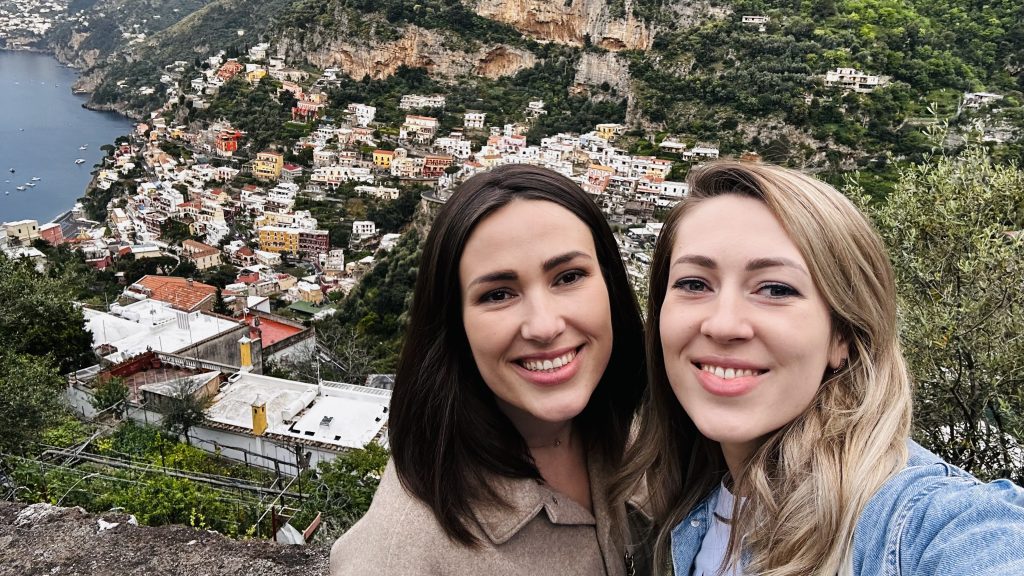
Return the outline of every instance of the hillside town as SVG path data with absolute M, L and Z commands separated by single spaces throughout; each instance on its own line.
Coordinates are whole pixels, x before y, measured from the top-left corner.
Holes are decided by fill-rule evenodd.
M 111 147 L 95 170 L 90 193 L 120 190 L 105 206 L 105 221 L 89 220 L 81 203 L 50 224 L 25 219 L 0 226 L 0 246 L 9 257 L 31 259 L 41 270 L 48 265 L 37 241 L 81 251 L 88 266 L 107 271 L 125 260 L 168 259 L 178 264 L 130 281 L 119 271 L 123 293 L 103 309 L 83 308 L 98 363 L 68 375 L 67 398 L 81 416 L 95 419 L 94 396 L 109 380 L 122 379 L 129 388 L 125 417 L 143 423 L 160 422 L 163 406 L 182 394 L 210 400 L 202 423 L 189 433 L 197 446 L 231 459 L 292 474 L 374 440 L 386 446 L 390 375 L 370 374 L 364 382 L 300 382 L 265 375 L 267 367 L 295 358 L 337 363 L 318 343 L 309 321 L 324 317 L 399 240 L 399 232 L 383 233 L 377 221 L 356 219 L 346 222 L 347 242 L 339 245 L 301 202 L 331 202 L 340 188 L 383 205 L 397 201 L 402 193 L 417 193 L 421 212 L 434 212 L 462 180 L 503 163 L 529 163 L 547 167 L 574 179 L 599 203 L 618 232 L 625 259 L 638 279 L 645 275 L 646 254 L 660 227 L 656 216 L 686 195 L 686 184 L 669 178 L 674 162 L 695 162 L 719 155 L 714 145 L 687 146 L 674 138 L 661 143 L 665 157 L 633 156 L 613 144 L 624 128 L 616 123 L 599 124 L 585 134 L 557 134 L 531 146 L 526 137 L 531 120 L 546 114 L 543 100 L 530 101 L 519 122 L 491 127 L 484 113 L 461 113 L 461 128 L 439 133 L 446 102 L 444 94 L 404 94 L 395 105 L 406 113 L 400 126 L 380 123 L 373 106 L 352 102 L 341 118 L 325 118 L 327 95 L 339 72 L 331 68 L 312 78 L 271 55 L 269 44 L 257 44 L 241 58 L 211 57 L 199 71 L 191 62 L 175 61 L 161 69 L 161 85 L 141 89 L 165 94 L 166 104 Z M 260 83 L 279 82 L 278 99 L 292 98 L 291 122 L 309 129 L 288 148 L 278 146 L 252 150 L 245 132 L 225 121 L 181 125 L 168 121 L 176 103 L 203 110 L 228 82 Z M 214 270 L 231 275 L 221 288 L 174 272 L 185 261 L 200 275 Z M 309 159 L 307 163 L 286 162 L 286 157 Z
M 369 444 L 388 448 L 388 415 L 394 376 L 379 368 L 341 382 L 321 376 L 321 365 L 347 370 L 350 361 L 323 344 L 319 322 L 341 314 L 344 303 L 399 253 L 467 178 L 501 165 L 529 164 L 548 168 L 573 180 L 599 205 L 614 233 L 627 270 L 637 287 L 646 283 L 651 252 L 668 211 L 689 193 L 685 176 L 690 167 L 736 152 L 741 160 L 758 161 L 759 154 L 675 131 L 645 134 L 609 117 L 583 130 L 533 137 L 530 130 L 551 113 L 550 100 L 534 95 L 499 123 L 478 109 L 450 109 L 450 94 L 410 91 L 391 98 L 386 115 L 379 100 L 365 99 L 334 108 L 331 98 L 347 80 L 341 68 L 314 69 L 285 60 L 285 48 L 270 42 L 251 42 L 241 29 L 242 50 L 162 63 L 143 87 L 120 81 L 124 97 L 149 97 L 162 103 L 127 134 L 108 144 L 82 200 L 50 223 L 27 219 L 0 223 L 0 253 L 47 271 L 52 247 L 76 252 L 90 269 L 104 273 L 119 294 L 108 302 L 80 304 L 95 363 L 66 374 L 65 398 L 77 416 L 94 423 L 110 416 L 146 425 L 162 423 L 174 403 L 193 398 L 202 404 L 201 418 L 183 430 L 186 442 L 212 455 L 275 473 L 274 491 L 293 495 L 285 481 Z M 21 0 L 0 5 L 0 36 L 10 48 L 25 48 L 50 29 L 67 4 L 50 0 Z M 289 118 L 277 126 L 288 138 L 258 139 L 238 122 L 219 115 L 226 94 L 252 93 L 259 86 Z M 893 79 L 861 68 L 837 66 L 815 77 L 818 87 L 837 100 L 883 90 Z M 964 91 L 956 111 L 975 119 L 984 142 L 1004 142 L 1017 137 L 1011 128 L 971 114 L 1000 104 L 1003 94 Z M 273 525 L 276 539 L 298 544 L 312 541 L 320 520 L 305 526 Z M 127 394 L 117 406 L 99 407 L 97 398 L 111 382 L 123 383 Z M 57 459 L 92 458 L 95 464 L 118 466 L 113 458 L 54 448 Z M 742 15 L 741 25 L 764 33 L 773 21 L 768 15 Z M 149 34 L 142 29 L 123 33 L 125 45 L 144 42 Z M 312 366 L 315 373 L 281 375 L 292 362 Z M 73 17 L 88 26 L 84 12 Z

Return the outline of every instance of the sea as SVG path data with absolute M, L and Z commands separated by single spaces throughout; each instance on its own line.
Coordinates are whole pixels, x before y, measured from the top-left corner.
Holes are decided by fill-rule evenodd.
M 50 55 L 16 51 L 0 51 L 0 223 L 33 218 L 41 224 L 49 222 L 70 209 L 83 194 L 92 177 L 91 173 L 104 154 L 100 147 L 133 130 L 133 123 L 117 113 L 92 111 L 82 107 L 87 98 L 72 93 L 71 87 L 77 77 L 76 71 L 62 65 Z

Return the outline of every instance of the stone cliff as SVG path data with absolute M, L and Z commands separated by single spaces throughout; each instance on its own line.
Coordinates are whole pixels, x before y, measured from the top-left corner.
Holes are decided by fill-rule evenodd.
M 633 16 L 631 2 L 627 0 L 625 4 L 625 16 L 621 18 L 612 18 L 605 0 L 571 0 L 567 2 L 547 0 L 464 0 L 478 15 L 508 24 L 535 39 L 579 46 L 589 43 L 612 51 L 649 49 L 653 40 L 652 31 L 648 25 Z
M 398 40 L 374 44 L 355 41 L 346 37 L 326 38 L 318 34 L 303 34 L 301 38 L 283 37 L 280 44 L 289 60 L 305 60 L 319 68 L 336 67 L 355 79 L 368 75 L 376 79 L 391 76 L 401 65 L 424 68 L 432 75 L 449 79 L 468 74 L 473 74 L 493 78 L 510 75 L 535 65 L 538 59 L 530 52 L 519 48 L 499 44 L 482 48 L 474 52 L 466 52 L 446 47 L 444 36 L 433 31 L 413 26 L 407 26 Z

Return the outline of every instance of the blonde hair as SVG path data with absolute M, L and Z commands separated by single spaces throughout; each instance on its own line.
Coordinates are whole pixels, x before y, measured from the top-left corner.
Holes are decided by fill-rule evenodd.
M 898 339 L 894 276 L 881 239 L 861 213 L 835 188 L 799 172 L 766 164 L 719 161 L 690 171 L 690 193 L 669 215 L 655 249 L 651 267 L 647 341 L 650 382 L 636 438 L 625 458 L 626 465 L 615 483 L 615 496 L 624 498 L 646 478 L 655 525 L 655 567 L 664 564 L 671 530 L 721 482 L 727 471 L 719 444 L 703 436 L 680 406 L 669 385 L 660 338 L 660 311 L 667 289 L 669 264 L 678 224 L 696 203 L 725 194 L 736 194 L 761 200 L 779 221 L 804 258 L 815 284 L 830 309 L 833 335 L 849 345 L 848 366 L 825 376 L 812 403 L 800 416 L 770 435 L 733 482 L 737 495 L 726 565 L 739 565 L 742 549 L 746 573 L 763 576 L 834 575 L 848 567 L 856 521 L 870 498 L 887 479 L 905 465 L 911 418 L 911 389 Z

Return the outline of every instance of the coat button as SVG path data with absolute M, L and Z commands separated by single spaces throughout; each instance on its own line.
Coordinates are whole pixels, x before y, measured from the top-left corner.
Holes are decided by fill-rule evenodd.
M 691 526 L 697 528 L 695 527 L 700 527 L 701 523 L 699 520 L 692 520 L 691 522 Z

